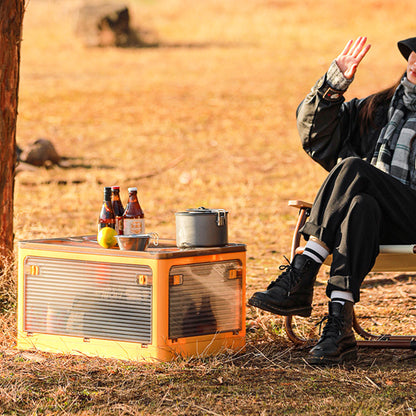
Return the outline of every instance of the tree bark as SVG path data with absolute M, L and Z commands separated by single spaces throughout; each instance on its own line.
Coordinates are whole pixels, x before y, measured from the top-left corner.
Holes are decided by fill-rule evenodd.
M 13 208 L 16 141 L 16 129 L 20 60 L 20 49 L 25 0 L 0 0 L 0 272 L 3 268 L 4 262 L 13 251 Z

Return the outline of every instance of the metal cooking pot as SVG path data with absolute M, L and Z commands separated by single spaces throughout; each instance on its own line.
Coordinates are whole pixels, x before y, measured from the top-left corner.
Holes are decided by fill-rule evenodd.
M 178 248 L 195 247 L 206 247 L 223 246 L 228 244 L 228 212 L 222 209 L 209 209 L 202 207 L 194 209 L 189 209 L 183 212 L 179 212 L 175 213 L 176 219 L 176 244 Z

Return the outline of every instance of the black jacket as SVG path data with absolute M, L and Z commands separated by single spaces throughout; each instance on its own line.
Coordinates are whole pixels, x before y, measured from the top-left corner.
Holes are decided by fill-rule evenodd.
M 369 98 L 361 99 L 356 99 L 346 102 L 341 91 L 336 91 L 331 88 L 327 81 L 326 73 L 315 85 L 299 106 L 296 113 L 298 129 L 304 150 L 319 164 L 329 171 L 342 159 L 352 156 L 357 156 L 370 162 L 375 148 L 380 131 L 387 122 L 388 103 L 381 105 L 375 110 L 373 127 L 368 128 L 364 134 L 360 134 L 360 123 L 358 115 L 363 103 Z

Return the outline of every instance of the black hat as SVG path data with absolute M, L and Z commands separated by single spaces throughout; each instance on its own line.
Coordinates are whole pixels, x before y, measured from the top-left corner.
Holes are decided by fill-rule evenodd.
M 398 42 L 398 47 L 400 51 L 406 60 L 408 60 L 408 58 L 412 51 L 416 52 L 416 37 L 412 37 L 414 38 L 410 38 Z

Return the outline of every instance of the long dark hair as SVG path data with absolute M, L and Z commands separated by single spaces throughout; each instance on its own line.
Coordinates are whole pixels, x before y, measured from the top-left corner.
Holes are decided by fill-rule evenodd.
M 384 127 L 382 126 L 378 126 L 375 119 L 376 111 L 380 106 L 384 106 L 388 107 L 393 96 L 396 90 L 400 84 L 403 77 L 403 74 L 395 84 L 388 88 L 371 95 L 364 101 L 363 105 L 360 110 L 359 116 L 360 122 L 360 130 L 362 135 L 371 128 Z

